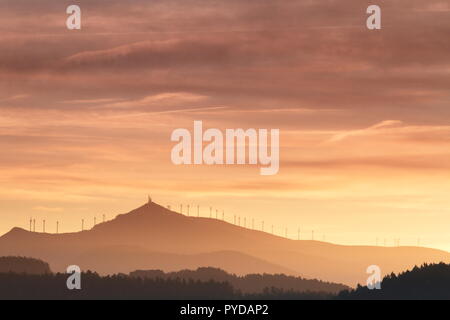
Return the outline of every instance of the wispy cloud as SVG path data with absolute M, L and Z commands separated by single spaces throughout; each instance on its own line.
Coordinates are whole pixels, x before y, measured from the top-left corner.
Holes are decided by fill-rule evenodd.
M 32 210 L 43 212 L 60 212 L 64 211 L 64 209 L 59 207 L 43 206 L 36 206 L 32 208 L 34 209 Z
M 338 142 L 350 137 L 369 135 L 372 135 L 378 133 L 383 129 L 397 127 L 403 125 L 403 122 L 398 120 L 386 120 L 381 122 L 380 122 L 367 128 L 358 130 L 351 130 L 336 134 L 331 138 L 327 141 L 330 142 Z

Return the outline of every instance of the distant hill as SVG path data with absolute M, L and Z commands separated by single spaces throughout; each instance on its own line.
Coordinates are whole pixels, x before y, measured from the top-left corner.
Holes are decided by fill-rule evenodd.
M 68 265 L 77 264 L 84 270 L 95 270 L 101 274 L 128 273 L 138 269 L 146 270 L 159 269 L 170 272 L 201 267 L 215 267 L 239 275 L 245 275 L 251 273 L 278 273 L 312 279 L 343 283 L 354 287 L 358 283 L 365 283 L 367 277 L 366 270 L 369 265 L 378 264 L 384 273 L 400 272 L 424 263 L 450 262 L 450 254 L 444 251 L 420 247 L 398 247 L 346 246 L 316 241 L 303 240 L 299 241 L 287 239 L 264 232 L 241 227 L 219 220 L 207 218 L 188 217 L 169 210 L 155 203 L 148 203 L 126 214 L 119 215 L 113 220 L 99 224 L 90 230 L 73 233 L 59 234 L 33 233 L 16 227 L 0 238 L 0 255 L 18 255 L 35 257 L 49 262 L 53 271 L 64 271 Z
M 336 294 L 344 290 L 349 289 L 347 286 L 339 284 L 320 281 L 321 280 L 310 280 L 299 277 L 288 276 L 281 274 L 251 274 L 244 276 L 237 276 L 216 268 L 200 268 L 196 270 L 183 270 L 178 272 L 166 273 L 160 270 L 138 270 L 130 273 L 130 277 L 148 279 L 173 279 L 190 280 L 206 282 L 210 281 L 223 282 L 228 282 L 236 289 L 245 294 L 261 294 L 267 289 L 273 288 L 285 291 L 306 292 L 320 292 Z
M 358 286 L 356 290 L 340 292 L 339 299 L 360 300 L 382 299 L 383 300 L 426 300 L 430 299 L 437 300 L 450 300 L 450 264 L 438 263 L 440 264 L 425 264 L 420 267 L 415 267 L 409 271 L 403 272 L 397 275 L 393 274 L 386 276 L 382 281 L 380 290 L 370 290 L 366 287 Z
M 37 259 L 22 257 L 17 257 L 9 256 L 7 257 L 0 257 L 0 273 L 5 273 L 30 274 L 39 275 L 52 273 L 49 266 L 48 263 L 42 261 Z

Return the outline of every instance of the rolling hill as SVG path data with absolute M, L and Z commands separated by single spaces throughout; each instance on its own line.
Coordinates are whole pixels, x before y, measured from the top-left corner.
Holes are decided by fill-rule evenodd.
M 329 294 L 337 294 L 342 291 L 350 289 L 347 286 L 339 284 L 320 281 L 315 279 L 313 280 L 296 277 L 277 274 L 250 274 L 240 277 L 226 272 L 220 269 L 208 267 L 209 268 L 199 268 L 196 270 L 182 270 L 177 272 L 165 273 L 160 270 L 137 270 L 129 274 L 132 278 L 153 279 L 166 279 L 190 281 L 191 280 L 205 282 L 212 281 L 229 283 L 234 288 L 245 294 L 262 294 L 267 288 L 274 288 L 278 290 L 297 292 L 321 292 Z

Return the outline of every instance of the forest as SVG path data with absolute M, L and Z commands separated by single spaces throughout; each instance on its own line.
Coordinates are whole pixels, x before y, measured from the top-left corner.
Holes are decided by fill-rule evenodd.
M 250 275 L 239 277 L 214 268 L 200 268 L 194 271 L 186 270 L 170 273 L 155 270 L 151 271 L 134 271 L 130 275 L 120 274 L 103 276 L 91 271 L 81 273 L 81 290 L 69 290 L 66 284 L 68 274 L 52 273 L 47 263 L 39 260 L 22 257 L 0 257 L 0 300 L 30 300 L 426 300 L 430 299 L 445 300 L 450 299 L 450 263 L 426 264 L 398 274 L 390 274 L 381 281 L 381 290 L 370 290 L 364 286 L 351 289 L 342 285 L 281 275 Z

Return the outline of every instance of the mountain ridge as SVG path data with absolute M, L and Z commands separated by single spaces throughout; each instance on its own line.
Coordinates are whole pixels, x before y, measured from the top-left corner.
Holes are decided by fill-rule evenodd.
M 221 252 L 233 252 L 237 253 L 233 259 L 242 259 L 239 254 L 244 255 L 247 266 L 252 266 L 260 272 L 267 268 L 272 271 L 281 270 L 286 274 L 343 283 L 353 286 L 357 283 L 363 283 L 367 277 L 365 271 L 369 265 L 375 264 L 380 266 L 385 273 L 398 272 L 423 263 L 450 261 L 450 253 L 441 250 L 418 247 L 396 247 L 346 246 L 311 240 L 292 240 L 261 231 L 249 229 L 216 219 L 190 216 L 185 216 L 151 202 L 118 216 L 114 219 L 97 225 L 91 229 L 73 233 L 54 234 L 30 232 L 20 228 L 14 228 L 6 234 L 0 237 L 0 254 L 33 256 L 47 261 L 58 270 L 69 260 L 79 260 L 89 266 L 96 267 L 95 271 L 106 273 L 112 270 L 126 273 L 138 269 L 147 269 L 158 267 L 151 258 L 161 254 L 172 255 L 160 263 L 167 267 L 172 260 L 176 267 L 184 269 L 178 255 L 193 257 Z M 221 258 L 212 259 L 203 257 L 202 260 L 213 265 L 189 265 L 200 267 L 220 267 L 227 262 L 232 270 L 224 270 L 242 275 L 242 271 L 253 273 L 248 267 L 244 267 L 240 270 L 238 261 L 232 263 Z M 121 266 L 122 270 L 95 262 L 95 257 L 108 252 L 108 259 Z M 73 257 L 62 260 L 61 256 Z M 164 271 L 177 271 L 173 269 Z

